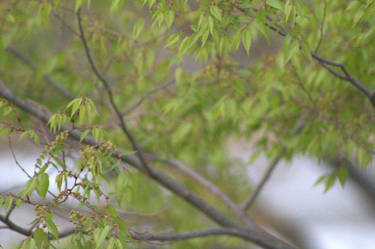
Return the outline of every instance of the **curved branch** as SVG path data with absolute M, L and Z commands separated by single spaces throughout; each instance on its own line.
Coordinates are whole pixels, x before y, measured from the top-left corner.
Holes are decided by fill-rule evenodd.
M 328 60 L 316 54 L 315 52 L 311 51 L 311 53 L 312 57 L 316 60 L 332 74 L 339 78 L 349 82 L 367 96 L 371 102 L 374 107 L 375 107 L 375 95 L 368 90 L 363 84 L 352 75 L 349 72 L 345 66 L 341 63 L 336 62 Z M 345 75 L 342 75 L 333 70 L 328 66 L 332 66 L 340 68 L 344 74 Z
M 160 161 L 166 164 L 174 167 L 180 170 L 201 184 L 215 195 L 224 202 L 233 213 L 250 227 L 256 227 L 255 223 L 251 219 L 251 218 L 247 216 L 239 206 L 235 203 L 223 192 L 215 185 L 185 165 L 181 162 L 177 160 L 170 160 L 159 158 L 153 155 L 146 155 L 151 157 L 152 159 Z
M 266 182 L 269 180 L 272 173 L 276 166 L 279 162 L 281 160 L 281 156 L 277 156 L 274 160 L 273 159 L 269 165 L 268 164 L 267 170 L 265 174 L 257 186 L 253 191 L 246 201 L 241 205 L 241 208 L 245 211 L 249 209 L 254 203 L 257 197 L 263 188 Z
M 136 141 L 132 134 L 127 127 L 127 126 L 121 113 L 114 100 L 113 93 L 111 89 L 110 85 L 106 79 L 99 71 L 92 57 L 83 29 L 81 15 L 81 10 L 79 9 L 77 13 L 78 25 L 79 27 L 80 37 L 82 41 L 86 55 L 92 70 L 98 79 L 102 82 L 107 92 L 110 103 L 116 114 L 120 122 L 120 126 L 124 134 L 127 136 L 142 164 L 148 174 L 152 174 L 151 169 L 144 157 L 140 147 Z
M 10 218 L 3 215 L 0 215 L 0 221 L 4 223 L 7 227 L 9 229 L 16 232 L 26 236 L 31 236 L 32 234 L 32 232 L 28 229 L 22 227 L 16 224 L 9 219 Z

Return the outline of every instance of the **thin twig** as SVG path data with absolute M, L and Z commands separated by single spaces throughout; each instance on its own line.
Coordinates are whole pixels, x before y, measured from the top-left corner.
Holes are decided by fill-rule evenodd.
M 341 79 L 351 82 L 354 86 L 365 94 L 370 100 L 374 107 L 375 107 L 375 103 L 374 96 L 360 81 L 356 79 L 351 75 L 347 69 L 342 63 L 331 61 L 319 56 L 315 52 L 311 51 L 311 56 L 315 59 L 321 64 L 338 67 L 342 70 L 345 75 L 345 76 L 333 72 L 333 70 L 329 70 L 332 74 Z M 326 67 L 325 67 L 325 68 L 329 69 Z
M 266 182 L 270 179 L 271 175 L 274 170 L 276 166 L 279 162 L 281 160 L 281 156 L 278 156 L 274 159 L 273 159 L 267 168 L 267 170 L 261 180 L 257 186 L 252 192 L 250 196 L 248 198 L 241 206 L 242 210 L 247 211 L 254 203 L 257 197 L 265 185 Z
M 78 36 L 78 37 L 80 36 L 79 33 L 76 32 L 70 25 L 66 23 L 64 19 L 58 14 L 56 10 L 52 9 L 52 11 L 51 12 L 54 17 L 65 27 L 74 35 Z
M 10 135 L 8 138 L 9 147 L 13 158 L 16 164 L 26 175 L 29 179 L 33 177 L 22 167 L 22 166 L 18 161 L 15 154 L 12 144 Z M 49 190 L 47 192 L 52 196 L 55 198 L 56 198 L 56 195 Z
M 103 84 L 107 92 L 111 105 L 115 112 L 120 122 L 120 126 L 125 135 L 127 136 L 131 144 L 143 166 L 148 174 L 152 174 L 151 169 L 143 155 L 140 147 L 137 143 L 131 132 L 129 131 L 121 113 L 114 100 L 113 94 L 110 85 L 103 75 L 99 71 L 92 57 L 83 29 L 81 15 L 81 10 L 78 10 L 77 15 L 80 37 L 82 41 L 86 54 L 88 60 L 92 70 L 96 76 Z
M 13 159 L 14 160 L 16 164 L 21 170 L 29 179 L 33 177 L 22 167 L 22 166 L 18 161 L 16 157 L 15 152 L 14 152 L 11 140 L 11 139 L 10 135 L 8 138 L 8 142 L 9 146 Z

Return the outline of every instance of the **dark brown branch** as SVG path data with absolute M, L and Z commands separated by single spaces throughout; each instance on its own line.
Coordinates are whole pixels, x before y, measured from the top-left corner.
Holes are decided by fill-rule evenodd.
M 257 186 L 248 198 L 241 206 L 244 211 L 246 211 L 252 206 L 256 199 L 259 194 L 263 188 L 266 182 L 269 180 L 272 173 L 276 166 L 279 162 L 281 158 L 280 155 L 273 160 L 271 162 L 267 168 L 267 170 L 265 174 Z
M 140 161 L 141 161 L 142 165 L 148 174 L 152 174 L 150 167 L 144 157 L 140 147 L 133 136 L 131 132 L 129 131 L 122 115 L 114 100 L 113 93 L 109 83 L 103 75 L 99 71 L 92 57 L 83 29 L 81 15 L 81 10 L 78 10 L 77 15 L 79 29 L 80 35 L 86 54 L 88 60 L 92 70 L 96 76 L 103 84 L 107 92 L 110 103 L 116 114 L 120 122 L 120 126 L 125 135 L 127 136 Z
M 13 46 L 8 46 L 6 49 L 6 50 L 20 60 L 29 67 L 33 72 L 38 71 L 38 68 L 34 62 L 29 58 L 23 54 L 17 49 Z M 50 85 L 53 87 L 63 95 L 68 98 L 72 99 L 75 97 L 72 93 L 67 90 L 63 88 L 57 83 L 49 76 L 47 75 L 43 75 L 43 79 Z
M 6 226 L 6 228 L 23 235 L 28 237 L 33 235 L 32 229 L 27 229 L 18 225 L 12 221 L 7 217 L 3 215 L 0 215 L 0 221 L 4 223 Z M 58 238 L 59 239 L 70 236 L 71 235 L 76 232 L 78 232 L 74 229 L 67 229 L 67 230 L 60 232 Z M 49 234 L 49 240 L 55 240 L 58 239 Z
M 3 215 L 0 215 L 0 221 L 4 223 L 9 229 L 26 236 L 31 236 L 32 234 L 32 232 L 28 229 L 22 227 L 16 224 L 10 220 L 8 219 L 10 218 Z
M 331 61 L 319 56 L 315 52 L 311 51 L 311 56 L 327 69 L 334 75 L 339 78 L 345 80 L 349 82 L 367 96 L 370 100 L 373 106 L 375 107 L 375 101 L 374 94 L 373 94 L 360 82 L 351 75 L 345 66 L 341 63 Z M 342 75 L 336 72 L 328 66 L 332 66 L 340 68 L 343 71 L 344 75 Z
M 259 230 L 249 233 L 249 231 L 232 228 L 209 228 L 207 229 L 178 233 L 161 233 L 159 234 L 141 233 L 133 231 L 129 231 L 132 238 L 136 240 L 149 241 L 174 241 L 191 239 L 212 236 L 224 235 L 238 237 L 255 243 L 267 249 L 293 249 L 295 248 L 271 236 L 267 237 L 264 237 L 263 232 Z M 26 236 L 32 236 L 32 232 L 30 229 L 26 229 L 16 224 L 2 215 L 0 215 L 0 221 L 6 224 L 7 228 L 11 230 Z M 77 232 L 86 233 L 85 231 L 78 231 L 74 229 L 67 229 L 67 230 L 60 232 L 58 237 L 59 239 L 67 237 Z M 50 235 L 48 239 L 53 240 L 57 239 Z M 271 241 L 274 245 L 272 246 L 268 245 Z M 264 241 L 270 241 L 266 243 Z
M 255 234 L 261 231 L 257 231 L 254 235 L 249 234 L 248 232 L 233 228 L 206 228 L 208 229 L 178 233 L 161 233 L 159 234 L 141 233 L 133 231 L 129 231 L 131 237 L 136 240 L 145 241 L 174 241 L 191 239 L 204 237 L 211 236 L 222 236 L 222 235 L 238 237 L 246 240 L 254 242 L 259 245 L 265 248 L 274 249 L 293 249 L 293 247 L 279 242 L 275 242 L 275 246 L 270 247 L 262 241 L 263 239 L 261 234 Z M 7 228 L 11 230 L 26 236 L 32 236 L 32 231 L 24 228 L 5 218 L 4 216 L 0 215 L 0 221 L 6 224 Z M 64 231 L 59 233 L 59 239 L 69 236 L 77 232 L 86 233 L 83 231 L 78 231 L 74 229 L 68 229 Z M 49 234 L 49 239 L 52 240 L 57 239 L 50 235 Z M 276 238 L 270 237 L 272 239 Z

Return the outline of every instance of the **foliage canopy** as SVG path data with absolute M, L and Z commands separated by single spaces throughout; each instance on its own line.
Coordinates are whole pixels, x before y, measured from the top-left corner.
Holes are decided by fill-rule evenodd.
M 15 193 L 1 193 L 0 202 L 8 214 L 0 217 L 9 228 L 27 236 L 19 248 L 54 248 L 62 246 L 69 248 L 138 248 L 138 241 L 171 241 L 211 235 L 229 235 L 238 238 L 219 240 L 222 245 L 242 245 L 247 240 L 266 248 L 294 248 L 261 230 L 237 203 L 244 201 L 250 189 L 244 165 L 229 157 L 227 142 L 231 139 L 246 138 L 254 143 L 256 150 L 249 163 L 263 152 L 272 162 L 274 167 L 280 159 L 291 160 L 295 155 L 304 154 L 321 159 L 339 154 L 354 159 L 363 167 L 369 166 L 375 151 L 373 130 L 375 100 L 372 84 L 375 72 L 375 64 L 371 62 L 375 55 L 375 1 L 223 0 L 163 0 L 123 1 L 4 0 L 0 4 L 0 61 L 1 133 L 8 137 L 16 134 L 22 139 L 29 138 L 44 148 L 35 164 L 34 172 L 22 191 Z M 123 218 L 124 210 L 134 210 L 141 213 L 160 212 L 160 221 L 152 221 L 153 233 L 137 233 L 143 224 Z M 15 227 L 8 215 L 23 203 L 33 207 L 36 217 L 30 228 Z M 168 244 L 172 248 L 208 248 L 218 242 L 216 237 Z M 327 191 L 338 180 L 343 186 L 347 174 L 345 166 L 317 180 L 325 181 Z M 55 209 L 64 212 L 69 218 L 72 229 L 64 231 L 53 220 Z M 264 46 L 276 48 L 255 58 L 254 54 Z M 161 233 L 172 229 L 177 232 L 196 231 L 176 234 Z M 54 241 L 68 236 L 63 245 Z M 216 223 L 219 227 L 206 229 Z M 157 183 L 170 191 L 165 192 Z M 52 167 L 57 174 L 50 174 Z

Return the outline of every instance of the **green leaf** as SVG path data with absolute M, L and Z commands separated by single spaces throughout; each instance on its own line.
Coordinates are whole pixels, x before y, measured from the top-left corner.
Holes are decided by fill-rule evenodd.
M 94 139 L 97 141 L 99 141 L 103 140 L 103 131 L 99 128 L 93 128 L 91 131 L 92 134 Z
M 37 185 L 37 178 L 33 178 L 35 177 L 32 178 L 27 182 L 25 187 L 23 191 L 21 193 L 21 198 L 24 198 L 32 193 L 35 189 Z
M 49 231 L 57 240 L 59 236 L 59 234 L 58 230 L 55 224 L 52 219 L 53 218 L 47 218 L 46 220 L 46 224 Z M 52 214 L 51 212 L 50 214 Z
M 249 55 L 252 39 L 251 35 L 251 31 L 250 28 L 245 29 L 242 33 L 242 43 L 246 51 L 247 55 Z
M 176 143 L 177 142 L 181 141 L 192 129 L 192 124 L 187 122 L 186 122 L 182 124 L 172 136 L 172 141 Z
M 141 19 L 134 25 L 133 30 L 133 35 L 134 39 L 137 39 L 141 33 L 143 29 L 145 24 L 145 20 L 143 18 Z
M 4 205 L 6 211 L 8 211 L 10 208 L 13 202 L 13 200 L 14 198 L 10 196 L 8 197 L 7 198 Z
M 256 152 L 252 154 L 248 161 L 249 166 L 250 165 L 254 163 L 259 157 L 261 155 L 261 151 L 256 151 Z
M 112 0 L 110 10 L 111 13 L 120 9 L 121 9 L 124 4 L 125 1 L 123 0 Z
M 102 244 L 109 233 L 111 229 L 111 227 L 107 225 L 103 229 L 99 228 L 95 231 L 94 238 L 96 246 L 95 249 L 99 249 L 101 245 Z
M 233 37 L 232 44 L 232 48 L 233 50 L 237 50 L 241 42 L 241 40 L 242 32 L 240 28 L 238 31 L 237 29 L 237 31 Z
M 341 186 L 344 187 L 344 186 L 348 172 L 347 168 L 344 166 L 340 167 L 336 172 L 336 176 L 338 179 Z
M 48 234 L 44 232 L 41 228 L 39 228 L 34 232 L 33 236 L 36 246 L 41 249 L 43 248 L 47 248 L 46 246 L 48 242 Z
M 69 103 L 65 109 L 67 109 L 65 110 L 71 109 L 71 113 L 70 116 L 72 118 L 76 113 L 79 109 L 82 103 L 82 98 L 78 98 L 74 99 Z
M 22 249 L 35 249 L 35 245 L 36 246 L 35 242 L 33 238 L 29 238 L 27 239 L 23 242 Z
M 326 178 L 326 175 L 322 175 L 324 176 L 320 176 L 316 181 L 313 186 L 317 186 L 318 185 Z
M 118 239 L 116 239 L 115 242 L 116 249 L 123 249 L 123 246 L 120 240 Z
M 278 0 L 267 0 L 266 4 L 267 2 L 267 6 L 268 5 L 277 9 L 282 10 L 283 8 L 283 4 Z
M 115 239 L 112 237 L 111 237 L 108 242 L 107 247 L 107 249 L 113 249 L 115 246 Z
M 87 138 L 88 133 L 89 135 L 90 130 L 86 130 L 82 132 L 80 136 L 80 141 L 81 143 L 86 136 Z
M 82 7 L 86 0 L 76 0 L 75 7 L 75 12 L 79 11 L 77 10 L 80 9 Z
M 168 28 L 170 28 L 174 20 L 175 15 L 174 11 L 170 10 L 168 11 L 167 11 L 165 19 L 167 24 Z
M 43 173 L 38 176 L 38 183 L 36 187 L 36 189 L 40 197 L 44 200 L 46 196 L 49 186 L 49 175 L 47 173 Z
M 55 181 L 59 190 L 60 192 L 61 190 L 63 178 L 63 174 L 61 173 L 57 175 L 55 179 Z
M 173 34 L 169 36 L 166 42 L 166 46 L 165 47 L 167 48 L 173 45 L 178 42 L 180 38 L 180 34 L 178 32 L 177 34 Z
M 210 9 L 210 13 L 217 19 L 221 21 L 222 19 L 221 9 L 215 5 L 211 5 Z
M 39 136 L 32 130 L 28 130 L 26 131 L 25 131 L 20 135 L 19 140 L 21 140 L 25 139 L 26 135 L 27 136 L 32 139 L 33 139 L 35 143 L 39 144 L 40 142 Z
M 334 174 L 332 174 L 329 176 L 328 177 L 326 181 L 324 193 L 325 193 L 331 188 L 332 188 L 335 182 L 336 178 Z
M 18 200 L 17 199 L 15 203 L 17 208 L 21 208 L 20 207 L 22 203 L 22 201 L 23 200 L 19 199 Z M 0 206 L 1 206 L 1 205 L 0 204 Z
M 212 36 L 213 34 L 214 36 L 214 19 L 210 16 L 208 16 L 208 24 L 209 30 Z

